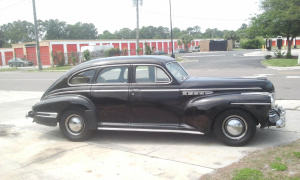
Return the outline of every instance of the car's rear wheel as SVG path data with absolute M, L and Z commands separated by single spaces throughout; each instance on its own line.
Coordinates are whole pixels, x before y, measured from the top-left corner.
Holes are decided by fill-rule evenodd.
M 217 138 L 227 145 L 232 146 L 242 146 L 250 142 L 254 136 L 256 132 L 256 124 L 252 116 L 248 114 L 248 113 L 241 110 L 238 110 L 234 109 L 232 110 L 228 110 L 220 114 L 216 119 L 214 125 L 214 131 Z
M 7 64 L 11 67 L 13 67 L 13 64 L 11 63 Z
M 21 63 L 20 66 L 23 67 L 24 67 L 24 63 Z
M 91 136 L 92 132 L 93 131 L 88 128 L 86 119 L 84 115 L 81 111 L 77 110 L 68 110 L 61 116 L 59 124 L 60 125 L 60 129 L 63 135 L 67 138 L 72 141 L 81 141 L 85 140 Z

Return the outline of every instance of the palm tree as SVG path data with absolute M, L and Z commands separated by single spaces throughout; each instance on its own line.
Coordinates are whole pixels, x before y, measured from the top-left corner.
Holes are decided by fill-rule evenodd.
M 192 36 L 188 34 L 185 34 L 181 36 L 180 37 L 178 41 L 178 45 L 184 45 L 184 48 L 186 52 L 189 52 L 189 49 L 188 44 L 191 43 L 192 39 L 193 41 L 193 37 Z

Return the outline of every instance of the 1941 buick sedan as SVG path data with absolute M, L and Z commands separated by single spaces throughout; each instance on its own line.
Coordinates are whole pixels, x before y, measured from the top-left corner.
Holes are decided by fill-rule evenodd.
M 214 131 L 215 135 L 224 143 L 231 146 L 242 146 L 249 142 L 254 136 L 258 125 L 262 128 L 273 126 L 280 128 L 285 126 L 285 110 L 275 104 L 275 92 L 273 84 L 265 78 L 226 78 L 190 77 L 187 73 L 175 59 L 164 56 L 132 56 L 128 57 L 117 57 L 92 60 L 81 64 L 71 69 L 56 81 L 44 94 L 39 102 L 33 106 L 26 116 L 32 118 L 35 123 L 56 127 L 58 123 L 62 134 L 71 141 L 82 141 L 91 136 L 93 130 L 143 131 L 152 132 L 162 132 L 204 134 Z

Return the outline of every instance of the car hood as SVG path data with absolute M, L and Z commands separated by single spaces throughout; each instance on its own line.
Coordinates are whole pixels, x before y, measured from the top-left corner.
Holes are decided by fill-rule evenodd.
M 256 78 L 234 78 L 214 77 L 189 77 L 181 84 L 180 89 L 184 89 L 207 90 L 212 91 L 245 91 L 266 92 L 274 92 L 274 87 L 272 83 L 268 80 L 267 79 L 262 77 Z

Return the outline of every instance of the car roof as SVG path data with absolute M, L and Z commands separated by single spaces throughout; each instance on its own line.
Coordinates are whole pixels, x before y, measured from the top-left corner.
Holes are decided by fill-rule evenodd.
M 120 56 L 104 58 L 96 59 L 85 62 L 78 65 L 71 69 L 68 74 L 71 73 L 73 73 L 79 70 L 91 67 L 105 65 L 125 64 L 157 64 L 162 65 L 166 64 L 170 62 L 176 61 L 175 59 L 167 56 L 158 56 L 146 55 L 142 55 L 140 56 Z

